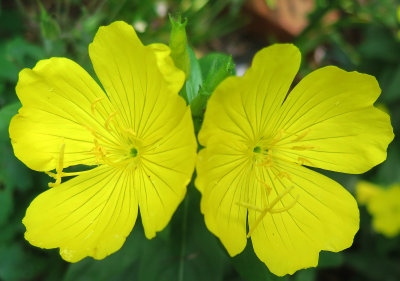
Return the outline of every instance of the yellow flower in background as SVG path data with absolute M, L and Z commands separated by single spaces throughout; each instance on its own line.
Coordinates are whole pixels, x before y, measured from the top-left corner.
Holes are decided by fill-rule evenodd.
M 348 72 L 332 66 L 321 68 L 308 75 L 287 95 L 299 67 L 301 57 L 297 48 L 289 44 L 278 44 L 261 50 L 256 54 L 251 67 L 243 77 L 230 77 L 219 85 L 209 100 L 202 128 L 199 133 L 199 143 L 205 147 L 198 154 L 196 187 L 202 192 L 201 208 L 208 229 L 219 238 L 231 256 L 241 253 L 247 242 L 246 236 L 251 238 L 255 253 L 268 267 L 272 273 L 280 276 L 293 273 L 297 270 L 317 265 L 319 252 L 323 250 L 337 252 L 352 246 L 353 238 L 359 227 L 359 213 L 355 199 L 340 184 L 304 166 L 320 168 L 345 173 L 362 173 L 385 160 L 387 147 L 393 138 L 393 132 L 388 115 L 372 106 L 381 92 L 375 77 L 355 72 Z
M 185 102 L 178 94 L 184 82 L 184 73 L 174 66 L 167 46 L 161 44 L 143 45 L 130 25 L 123 22 L 115 22 L 108 26 L 100 28 L 89 48 L 89 54 L 96 73 L 105 91 L 97 84 L 83 68 L 67 58 L 53 58 L 41 61 L 32 69 L 24 69 L 20 73 L 16 91 L 23 106 L 12 120 L 9 129 L 15 155 L 31 169 L 46 172 L 55 179 L 52 187 L 35 198 L 27 210 L 23 223 L 26 227 L 25 237 L 32 245 L 44 248 L 60 248 L 60 254 L 66 261 L 77 262 L 88 255 L 100 260 L 120 248 L 135 224 L 139 208 L 146 236 L 151 238 L 166 226 L 175 210 L 184 197 L 194 169 L 197 146 L 190 111 Z M 80 164 L 96 167 L 89 170 L 76 173 L 64 172 L 64 168 Z M 62 177 L 76 176 L 72 179 L 61 183 Z
M 360 204 L 365 204 L 369 213 L 372 215 L 372 222 L 374 229 L 378 232 L 383 234 L 388 237 L 394 237 L 400 233 L 400 184 L 394 184 L 387 188 L 384 188 L 361 180 L 356 187 L 356 196 Z

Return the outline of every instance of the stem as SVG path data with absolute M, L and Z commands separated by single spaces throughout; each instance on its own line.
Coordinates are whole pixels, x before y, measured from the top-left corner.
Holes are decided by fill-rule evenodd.
M 181 249 L 179 266 L 178 271 L 178 281 L 183 281 L 184 279 L 184 266 L 186 251 L 186 247 L 187 221 L 189 204 L 189 200 L 190 198 L 188 192 L 187 193 L 183 203 L 183 212 L 182 233 L 182 238 Z M 188 188 L 189 188 L 193 185 L 189 185 Z

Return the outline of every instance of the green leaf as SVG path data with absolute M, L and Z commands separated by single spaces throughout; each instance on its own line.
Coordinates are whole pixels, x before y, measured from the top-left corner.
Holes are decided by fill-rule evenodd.
M 296 273 L 294 279 L 296 281 L 312 281 L 316 280 L 316 272 L 315 268 L 311 268 L 307 269 L 304 269 L 297 272 Z
M 318 268 L 327 268 L 338 267 L 342 265 L 344 261 L 344 257 L 342 252 L 337 253 L 324 251 L 321 251 L 319 257 Z
M 11 188 L 8 188 L 0 182 L 0 210 L 1 208 L 0 215 L 0 226 L 3 226 L 7 221 L 12 212 L 13 208 L 13 196 Z
M 10 57 L 7 54 L 7 49 L 8 49 L 6 45 L 0 45 L 0 80 L 16 81 L 18 76 L 18 69 L 15 64 L 11 61 Z
M 380 86 L 382 89 L 382 94 L 380 98 L 383 102 L 390 103 L 400 99 L 400 93 L 399 89 L 400 81 L 400 65 L 392 66 L 388 65 L 382 72 L 379 77 Z
M 34 280 L 38 275 L 46 266 L 50 266 L 50 264 L 45 264 L 43 259 L 36 258 L 32 255 L 24 250 L 20 244 L 14 243 L 12 244 L 0 245 L 0 280 L 14 281 L 27 280 Z
M 17 102 L 8 105 L 0 109 L 0 183 L 11 189 L 17 188 L 23 190 L 25 190 L 32 187 L 32 179 L 28 168 L 19 161 L 13 154 L 10 140 L 8 130 L 10 121 L 13 116 L 17 114 L 18 110 L 21 106 L 21 102 Z
M 39 2 L 40 10 L 41 10 L 40 23 L 41 31 L 44 38 L 53 40 L 58 38 L 60 34 L 60 28 L 58 24 L 47 12 L 43 5 Z
M 22 38 L 17 37 L 7 42 L 4 51 L 4 59 L 8 64 L 0 66 L 0 78 L 4 77 L 8 80 L 13 82 L 17 82 L 18 78 L 18 74 L 19 70 L 25 67 L 32 67 L 36 64 L 38 60 L 43 59 L 45 56 L 43 49 L 29 42 Z
M 345 256 L 346 258 L 346 264 L 348 265 L 359 274 L 365 277 L 364 281 L 365 280 L 370 280 L 383 281 L 381 280 L 393 281 L 397 280 L 400 275 L 400 268 L 399 266 L 400 262 L 400 258 L 383 258 L 379 256 L 375 255 L 371 252 L 359 253 L 349 253 Z
M 202 84 L 203 78 L 202 80 L 202 75 L 199 63 L 197 59 L 193 50 L 189 47 L 188 48 L 189 55 L 190 61 L 190 75 L 183 88 L 182 93 L 181 93 L 184 98 L 189 105 L 196 97 L 199 93 L 199 90 Z
M 130 272 L 141 255 L 143 242 L 144 242 L 145 238 L 143 234 L 143 230 L 140 226 L 136 225 L 124 244 L 121 249 L 103 260 L 95 260 L 91 258 L 87 258 L 77 263 L 70 265 L 63 280 L 66 281 L 97 281 L 120 280 L 126 280 L 122 277 Z
M 167 240 L 156 238 L 145 242 L 143 249 L 144 251 L 140 262 L 139 271 L 139 281 L 169 281 L 173 280 L 182 281 L 186 280 L 195 281 L 219 281 L 223 280 L 224 269 L 228 261 L 227 256 L 219 246 L 215 237 L 206 229 L 203 218 L 198 207 L 200 200 L 200 194 L 190 185 L 188 189 L 188 194 L 170 222 L 171 229 L 169 239 Z M 185 204 L 187 212 L 185 217 Z
M 243 278 L 247 281 L 286 281 L 290 278 L 286 276 L 282 277 L 278 277 L 271 273 L 268 269 L 266 265 L 258 259 L 254 252 L 251 244 L 251 240 L 248 240 L 247 246 L 243 252 L 233 258 L 233 264 L 236 270 L 240 275 Z
M 208 98 L 209 98 L 215 89 L 224 79 L 233 74 L 234 70 L 234 64 L 231 57 L 227 55 L 219 53 L 213 53 L 204 57 L 199 60 L 199 64 L 202 72 L 202 77 L 206 79 L 203 81 L 202 86 L 197 96 L 192 100 L 191 104 L 192 114 L 195 119 L 199 118 L 201 122 Z M 195 122 L 196 131 L 198 131 L 200 125 Z
M 398 146 L 395 145 L 399 142 L 392 142 L 389 146 L 387 152 L 388 152 L 386 161 L 381 164 L 377 167 L 377 171 L 374 177 L 374 181 L 382 185 L 388 186 L 396 182 L 400 182 L 400 172 L 399 174 L 400 166 L 400 150 Z
M 210 96 L 215 89 L 225 78 L 234 74 L 234 68 L 235 66 L 230 55 L 219 53 L 212 53 L 206 56 L 205 56 L 199 60 L 200 67 L 202 72 L 202 76 L 205 77 L 202 88 L 201 94 L 205 95 Z
M 359 46 L 358 53 L 365 59 L 372 59 L 384 61 L 388 63 L 392 63 L 400 60 L 400 56 L 395 56 L 398 54 L 399 44 L 395 39 L 391 30 L 383 26 L 377 25 L 370 25 L 365 30 L 364 35 L 365 41 Z
M 19 108 L 21 108 L 21 104 L 20 102 L 16 102 L 8 105 L 0 109 L 0 142 L 8 142 L 9 140 L 8 133 L 8 129 L 11 118 L 16 114 L 17 114 Z

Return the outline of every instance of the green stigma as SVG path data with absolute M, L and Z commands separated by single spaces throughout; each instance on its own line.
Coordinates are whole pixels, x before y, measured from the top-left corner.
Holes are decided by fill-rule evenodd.
M 136 148 L 131 148 L 130 153 L 130 154 L 132 157 L 136 157 L 138 152 Z
M 256 153 L 261 153 L 261 151 L 262 151 L 260 146 L 256 146 L 255 148 L 254 146 L 253 152 Z

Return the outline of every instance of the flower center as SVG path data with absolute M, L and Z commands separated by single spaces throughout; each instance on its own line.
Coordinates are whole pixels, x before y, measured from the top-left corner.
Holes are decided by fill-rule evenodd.
M 138 150 L 134 147 L 133 146 L 130 150 L 130 156 L 132 157 L 136 157 L 138 153 Z
M 262 150 L 260 146 L 255 146 L 253 150 L 254 153 L 261 153 Z

